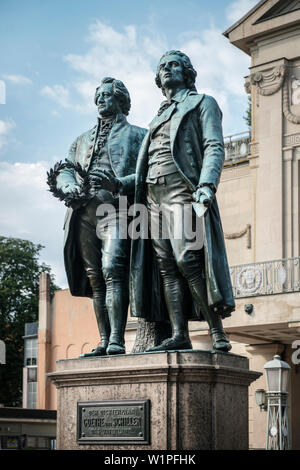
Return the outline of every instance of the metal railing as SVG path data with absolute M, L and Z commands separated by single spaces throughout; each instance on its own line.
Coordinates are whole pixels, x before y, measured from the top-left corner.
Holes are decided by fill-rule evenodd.
M 240 159 L 244 159 L 251 154 L 251 131 L 241 133 L 232 135 L 224 137 L 225 155 L 225 162 L 231 162 L 233 163 Z
M 282 259 L 250 264 L 231 266 L 230 269 L 231 279 L 235 298 L 270 295 L 300 291 L 300 256 L 294 258 Z

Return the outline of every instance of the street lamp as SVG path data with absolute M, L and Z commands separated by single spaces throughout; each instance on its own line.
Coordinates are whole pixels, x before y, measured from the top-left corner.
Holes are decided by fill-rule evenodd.
M 255 399 L 258 406 L 259 406 L 261 411 L 263 411 L 261 410 L 267 411 L 266 396 L 266 391 L 263 389 L 259 389 L 255 391 Z
M 287 403 L 288 395 L 288 389 L 290 366 L 285 362 L 280 360 L 280 355 L 275 355 L 273 360 L 266 363 L 264 367 L 266 373 L 267 385 L 267 392 L 266 392 L 268 404 L 267 429 L 267 441 L 266 448 L 269 450 L 289 450 L 289 434 L 288 411 Z

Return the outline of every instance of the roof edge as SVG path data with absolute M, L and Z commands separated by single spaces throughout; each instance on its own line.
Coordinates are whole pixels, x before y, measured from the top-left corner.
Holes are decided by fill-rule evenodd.
M 230 27 L 224 32 L 222 34 L 226 37 L 228 38 L 231 31 L 237 27 L 246 19 L 253 13 L 262 6 L 262 5 L 268 1 L 269 0 L 260 0 L 259 2 L 240 19 L 237 21 Z

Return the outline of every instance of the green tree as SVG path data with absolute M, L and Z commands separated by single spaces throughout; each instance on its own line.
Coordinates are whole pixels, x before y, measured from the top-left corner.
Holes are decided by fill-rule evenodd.
M 51 277 L 51 292 L 57 289 L 50 267 L 43 263 L 39 263 L 39 254 L 43 246 L 34 244 L 27 240 L 0 236 L 0 337 L 6 344 L 6 365 L 0 365 L 0 402 L 7 406 L 21 406 L 22 400 L 22 370 L 24 362 L 24 339 L 23 341 L 25 323 L 38 321 L 38 305 L 39 277 L 42 272 L 48 272 Z
M 248 95 L 248 106 L 246 110 L 245 115 L 244 114 L 243 118 L 247 124 L 249 129 L 251 129 L 252 125 L 252 104 L 251 95 Z

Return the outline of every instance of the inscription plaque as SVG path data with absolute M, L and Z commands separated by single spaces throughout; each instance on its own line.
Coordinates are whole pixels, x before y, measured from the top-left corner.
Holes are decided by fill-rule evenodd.
M 77 443 L 82 444 L 150 444 L 150 400 L 123 400 L 121 401 L 78 402 L 77 407 Z

